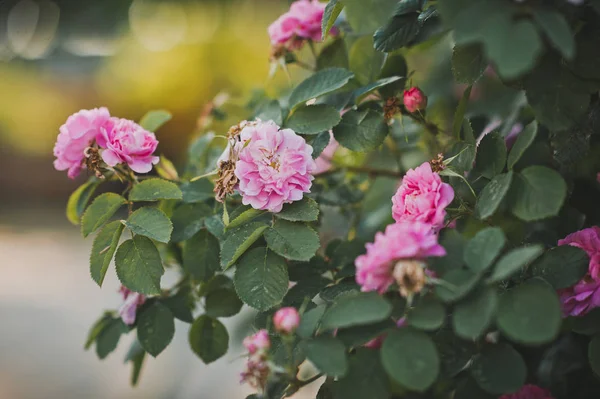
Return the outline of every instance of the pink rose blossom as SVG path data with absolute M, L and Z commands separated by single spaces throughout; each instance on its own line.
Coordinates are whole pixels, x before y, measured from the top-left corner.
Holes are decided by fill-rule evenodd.
M 68 170 L 68 174 L 69 178 L 73 179 L 80 173 L 85 156 L 84 152 L 100 134 L 100 129 L 110 118 L 109 110 L 105 107 L 88 110 L 82 110 L 70 116 L 67 120 L 65 124 L 60 127 L 60 131 L 53 152 L 56 159 L 53 166 L 59 171 Z
M 532 384 L 528 384 L 523 386 L 518 392 L 511 394 L 507 394 L 503 395 L 498 399 L 554 399 L 551 393 L 545 389 Z
M 285 307 L 278 310 L 274 315 L 273 320 L 275 328 L 278 331 L 285 334 L 291 334 L 296 330 L 299 325 L 300 321 L 300 316 L 298 312 L 295 308 L 291 307 Z
M 600 279 L 600 227 L 594 226 L 593 227 L 584 229 L 573 233 L 558 241 L 558 245 L 571 245 L 582 249 L 587 253 L 590 258 L 589 267 L 589 274 L 594 279 Z
M 558 290 L 560 301 L 562 305 L 563 314 L 565 317 L 570 316 L 581 316 L 586 314 L 593 309 L 600 306 L 600 282 L 588 276 L 572 287 Z
M 145 300 L 146 299 L 144 295 L 131 291 L 127 288 L 122 285 L 119 291 L 121 293 L 124 302 L 118 310 L 119 314 L 123 321 L 127 325 L 132 325 L 135 323 L 137 310 L 140 306 L 144 304 Z
M 433 172 L 429 163 L 425 162 L 417 168 L 409 170 L 404 177 L 398 190 L 392 199 L 393 204 L 392 209 L 393 218 L 398 222 L 403 221 L 418 221 L 430 224 L 435 228 L 439 228 L 443 225 L 446 214 L 445 208 L 451 203 L 454 197 L 454 191 L 450 185 L 442 182 L 439 174 Z
M 242 201 L 244 205 L 250 205 L 256 209 L 267 210 L 275 213 L 281 211 L 284 204 L 302 199 L 304 193 L 309 193 L 314 178 L 312 174 L 316 166 L 311 156 L 313 149 L 301 136 L 297 135 L 290 129 L 280 129 L 273 121 L 255 123 L 244 127 L 240 134 L 240 142 L 236 145 L 239 149 L 238 159 L 235 169 L 235 175 L 239 179 L 238 190 L 242 195 Z
M 304 40 L 321 41 L 322 33 L 321 25 L 324 11 L 326 4 L 316 0 L 299 0 L 292 3 L 290 10 L 282 15 L 274 22 L 269 26 L 268 31 L 272 45 L 277 46 L 284 46 L 292 50 L 300 48 L 303 44 Z M 332 33 L 336 31 L 332 27 Z
M 114 166 L 121 163 L 126 163 L 135 173 L 147 173 L 152 169 L 152 165 L 159 163 L 159 157 L 152 155 L 157 148 L 158 142 L 154 134 L 144 129 L 136 123 L 127 119 L 117 118 L 110 118 L 103 128 L 102 133 L 97 139 L 98 145 L 103 148 L 102 157 L 105 163 L 110 166 Z
M 267 330 L 262 329 L 252 335 L 247 337 L 243 340 L 243 344 L 250 354 L 254 354 L 258 352 L 266 352 L 270 347 L 270 341 L 269 336 Z
M 413 87 L 409 89 L 404 91 L 403 98 L 404 105 L 407 111 L 413 113 L 420 110 L 425 110 L 427 103 L 427 96 L 417 87 Z
M 332 164 L 332 159 L 340 144 L 334 139 L 332 131 L 330 133 L 330 139 L 329 143 L 315 161 L 316 165 L 316 168 L 313 174 L 316 175 L 326 172 L 331 168 Z
M 295 37 L 298 28 L 300 23 L 297 17 L 288 12 L 282 15 L 274 22 L 268 27 L 268 31 L 271 41 L 272 45 L 283 45 Z
M 438 244 L 436 235 L 431 225 L 417 221 L 411 222 L 401 222 L 387 226 L 385 233 L 378 232 L 373 243 L 366 243 L 366 254 L 357 257 L 355 263 L 357 271 L 356 276 L 356 281 L 362 287 L 362 291 L 377 291 L 383 294 L 394 281 L 393 270 L 396 262 L 405 259 L 421 259 L 433 256 L 437 257 L 446 255 L 445 249 Z

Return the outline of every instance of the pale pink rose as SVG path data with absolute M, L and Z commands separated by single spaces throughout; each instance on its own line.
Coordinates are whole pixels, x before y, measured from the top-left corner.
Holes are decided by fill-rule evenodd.
M 272 46 L 273 45 L 283 45 L 295 37 L 295 36 L 300 24 L 300 22 L 297 17 L 287 12 L 282 15 L 268 27 L 268 31 Z
M 244 347 L 248 350 L 249 354 L 262 353 L 266 352 L 270 347 L 270 341 L 268 333 L 266 329 L 262 329 L 252 335 L 244 338 L 243 343 Z
M 503 395 L 498 399 L 554 399 L 551 393 L 547 390 L 532 384 L 528 384 L 523 386 L 518 392 L 511 394 L 507 394 Z
M 569 245 L 583 249 L 587 253 L 590 258 L 589 267 L 589 275 L 596 280 L 600 280 L 600 227 L 594 226 L 573 233 L 558 241 L 558 245 Z
M 110 166 L 114 166 L 121 163 L 126 163 L 135 173 L 149 173 L 153 165 L 159 163 L 159 157 L 152 155 L 157 148 L 158 142 L 154 134 L 144 129 L 135 122 L 126 119 L 113 117 L 106 122 L 102 130 L 102 134 L 97 139 L 98 145 L 103 148 L 102 157 L 105 163 Z
M 413 87 L 404 91 L 403 96 L 403 101 L 404 105 L 408 112 L 413 113 L 420 110 L 425 110 L 427 103 L 427 96 L 417 87 Z
M 131 291 L 127 288 L 122 285 L 119 291 L 123 298 L 123 303 L 119 308 L 118 312 L 123 321 L 127 325 L 132 325 L 135 323 L 137 310 L 141 305 L 143 305 L 146 299 L 144 295 Z
M 100 134 L 100 128 L 111 118 L 107 108 L 102 107 L 89 110 L 82 110 L 70 116 L 65 123 L 60 127 L 60 131 L 53 152 L 55 157 L 54 166 L 58 171 L 68 170 L 68 176 L 73 179 L 79 174 L 83 166 L 83 161 L 85 157 L 85 151 L 97 138 Z
M 586 314 L 593 309 L 600 306 L 600 281 L 599 281 L 587 276 L 575 285 L 575 286 L 564 289 L 558 290 L 560 300 L 562 307 L 564 317 L 571 316 L 581 316 Z
M 454 197 L 454 190 L 449 184 L 443 183 L 438 173 L 433 172 L 429 163 L 425 162 L 417 168 L 409 170 L 404 177 L 400 186 L 393 198 L 392 215 L 397 222 L 404 221 L 418 221 L 430 224 L 436 229 L 442 227 L 446 213 L 445 209 L 452 201 Z
M 339 146 L 339 143 L 334 139 L 332 131 L 330 133 L 330 140 L 328 144 L 323 151 L 315 161 L 316 164 L 316 168 L 313 174 L 316 175 L 326 172 L 330 169 L 332 165 L 332 161 L 333 157 Z
M 290 129 L 280 129 L 273 121 L 259 122 L 245 127 L 240 134 L 240 141 L 237 145 L 239 153 L 235 169 L 235 176 L 239 179 L 238 190 L 242 196 L 243 205 L 250 205 L 256 209 L 267 210 L 275 213 L 281 211 L 284 204 L 294 202 L 302 199 L 304 194 L 309 192 L 312 185 L 313 173 L 316 166 L 311 156 L 313 149 L 301 136 L 297 135 Z
M 387 226 L 385 233 L 378 232 L 373 243 L 366 243 L 366 254 L 360 256 L 355 260 L 356 270 L 356 281 L 362 287 L 362 291 L 377 291 L 381 293 L 385 292 L 394 281 L 393 270 L 396 262 L 406 259 L 414 260 L 429 257 L 445 256 L 446 252 L 444 248 L 438 244 L 438 238 L 431 225 L 417 221 L 401 222 Z
M 295 308 L 291 307 L 285 307 L 280 309 L 274 314 L 273 321 L 275 329 L 281 333 L 287 334 L 291 334 L 298 328 L 300 321 L 300 316 L 298 312 Z

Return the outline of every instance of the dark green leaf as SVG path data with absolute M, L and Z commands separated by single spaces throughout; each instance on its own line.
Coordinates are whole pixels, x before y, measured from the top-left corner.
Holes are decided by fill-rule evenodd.
M 185 242 L 183 253 L 183 265 L 186 271 L 192 275 L 196 280 L 204 282 L 211 278 L 220 268 L 220 249 L 218 240 L 206 230 L 201 230 L 190 239 Z
M 536 120 L 527 125 L 525 128 L 518 136 L 508 156 L 507 163 L 508 168 L 512 169 L 532 143 L 535 139 L 537 132 L 538 126 Z
M 443 325 L 446 314 L 444 307 L 439 301 L 432 297 L 425 297 L 408 313 L 407 320 L 408 324 L 418 329 L 427 330 L 434 330 L 438 329 Z
M 392 307 L 390 303 L 376 293 L 362 293 L 354 295 L 340 297 L 325 313 L 321 321 L 321 328 L 325 330 L 368 324 L 378 322 L 386 319 L 391 315 Z
M 154 357 L 158 356 L 168 345 L 172 340 L 175 330 L 174 321 L 174 317 L 169 308 L 159 302 L 155 302 L 148 307 L 143 308 L 137 317 L 137 336 L 140 343 L 144 350 Z
M 567 193 L 567 187 L 565 182 L 558 172 L 546 167 L 534 165 L 527 168 L 516 174 L 509 196 L 511 201 L 511 210 L 514 215 L 525 221 L 533 221 L 557 215 L 561 209 Z
M 519 353 L 506 343 L 486 347 L 482 352 L 475 356 L 471 369 L 471 374 L 481 388 L 487 392 L 496 395 L 516 392 L 525 382 L 527 370 L 525 363 Z
M 329 144 L 331 140 L 331 134 L 328 130 L 324 132 L 322 132 L 315 136 L 311 136 L 314 138 L 310 142 L 313 149 L 312 158 L 316 159 L 322 154 L 324 150 Z
M 589 265 L 589 257 L 584 250 L 573 246 L 566 245 L 553 248 L 545 253 L 532 265 L 531 269 L 534 276 L 541 277 L 549 283 L 556 289 L 561 289 L 573 286 L 583 278 L 588 271 Z
M 326 309 L 326 305 L 320 305 L 303 314 L 301 318 L 300 324 L 296 332 L 299 337 L 303 338 L 307 338 L 311 337 L 317 328 L 324 313 Z
M 454 47 L 452 59 L 452 69 L 454 77 L 457 82 L 471 85 L 475 83 L 483 74 L 488 65 L 488 63 L 483 52 L 482 46 L 478 43 L 473 43 L 475 44 L 459 45 Z
M 378 323 L 352 327 L 337 330 L 336 337 L 340 339 L 348 348 L 358 348 L 379 337 L 384 338 L 389 330 L 396 328 L 396 323 L 389 319 Z
M 479 280 L 479 275 L 463 269 L 454 269 L 445 274 L 442 279 L 447 283 L 445 284 L 435 286 L 435 294 L 444 302 L 454 302 L 466 296 L 475 286 Z
M 350 355 L 348 359 L 349 365 L 348 371 L 345 376 L 332 384 L 332 390 L 335 399 L 388 399 L 390 395 L 388 387 L 389 383 L 382 368 L 378 353 L 369 349 L 363 348 L 358 348 L 354 354 Z
M 355 79 L 359 85 L 366 85 L 376 80 L 380 73 L 382 67 L 385 61 L 385 54 L 374 50 L 372 37 L 364 36 L 353 41 L 351 46 L 349 49 L 349 61 L 350 69 L 355 75 Z
M 189 332 L 189 341 L 192 349 L 200 358 L 206 364 L 211 363 L 226 354 L 228 348 L 229 336 L 224 325 L 217 320 L 206 315 L 202 315 L 195 320 Z
M 175 295 L 162 299 L 160 302 L 170 309 L 174 317 L 187 323 L 192 323 L 194 319 L 192 313 L 195 299 L 191 291 L 191 287 L 187 285 L 179 289 L 180 290 Z
M 600 335 L 595 335 L 592 339 L 589 344 L 588 349 L 588 356 L 590 365 L 592 369 L 597 376 L 600 376 Z
M 83 214 L 81 226 L 83 236 L 86 237 L 90 234 L 95 231 L 111 218 L 118 209 L 127 202 L 124 198 L 117 194 L 113 193 L 106 193 L 96 197 L 96 198 Z
M 231 230 L 226 233 L 221 249 L 221 268 L 226 269 L 235 263 L 240 256 L 257 240 L 261 237 L 263 233 L 268 227 L 267 225 L 257 222 L 252 222 Z
M 230 317 L 238 314 L 242 307 L 243 303 L 238 297 L 235 291 L 230 289 L 217 289 L 207 294 L 205 304 L 206 314 L 212 317 Z
M 351 72 L 342 68 L 328 68 L 315 73 L 298 85 L 291 94 L 289 101 L 290 107 L 294 108 L 301 104 L 303 104 L 309 100 L 331 92 L 344 86 L 355 75 Z
M 484 187 L 480 194 L 475 207 L 475 214 L 480 219 L 486 219 L 494 214 L 504 199 L 510 188 L 513 176 L 513 171 L 508 171 L 510 172 L 497 175 Z
M 126 357 L 125 362 L 132 362 L 132 371 L 131 375 L 130 382 L 132 386 L 136 386 L 139 381 L 139 378 L 145 357 L 146 353 L 142 347 L 137 339 L 133 341 L 133 342 L 128 352 Z
M 283 220 L 277 220 L 272 227 L 265 231 L 265 239 L 269 248 L 279 255 L 291 260 L 308 261 L 313 257 L 320 246 L 319 236 L 314 230 L 307 225 L 302 223 L 295 223 Z
M 153 110 L 145 114 L 140 121 L 140 126 L 149 131 L 154 132 L 160 128 L 163 124 L 172 119 L 172 115 L 168 111 L 162 110 Z
M 363 0 L 343 0 L 345 7 L 345 11 L 346 17 L 352 28 L 355 34 L 370 34 L 389 20 L 397 5 L 398 0 L 373 0 L 366 2 Z
M 433 341 L 424 333 L 408 328 L 403 329 L 391 332 L 386 338 L 382 346 L 381 355 L 382 364 L 388 375 L 401 385 L 409 389 L 422 392 L 429 388 L 436 380 L 440 370 L 440 359 Z
M 263 247 L 255 248 L 244 255 L 238 262 L 234 278 L 235 289 L 242 301 L 250 306 L 260 310 L 267 310 L 280 303 L 287 291 L 289 282 L 286 264 L 284 260 L 274 253 Z
M 120 221 L 115 221 L 106 225 L 95 238 L 92 247 L 90 258 L 90 273 L 94 281 L 101 287 L 108 268 L 115 252 L 124 227 Z
M 376 49 L 383 52 L 391 52 L 406 46 L 417 36 L 421 25 L 418 19 L 419 13 L 408 13 L 410 14 L 397 15 L 393 16 L 386 25 L 377 30 L 373 37 L 375 50 Z
M 131 214 L 125 223 L 126 227 L 136 234 L 145 236 L 154 240 L 165 243 L 169 242 L 173 228 L 172 224 L 168 217 L 160 210 L 156 208 L 146 207 L 142 207 Z
M 194 236 L 202 227 L 206 218 L 210 217 L 213 213 L 212 209 L 207 205 L 202 203 L 196 204 L 184 204 L 176 208 L 171 218 L 173 225 L 173 232 L 171 238 L 172 242 L 179 242 L 184 241 Z
M 96 350 L 97 356 L 101 359 L 106 358 L 110 353 L 116 349 L 121 335 L 127 333 L 128 329 L 127 327 L 120 318 L 113 318 L 107 322 L 97 336 L 96 341 Z
M 348 364 L 346 354 L 346 349 L 343 343 L 339 340 L 332 337 L 322 336 L 308 341 L 306 345 L 306 356 L 320 371 L 329 376 L 336 377 L 342 377 L 348 372 Z
M 469 100 L 471 94 L 472 86 L 468 86 L 464 91 L 455 113 L 453 127 L 453 136 L 460 140 L 462 127 L 464 123 L 464 117 L 467 107 Z
M 586 335 L 594 335 L 600 333 L 600 308 L 596 308 L 584 315 L 571 318 L 572 329 L 575 333 Z
M 465 262 L 469 268 L 475 272 L 479 272 L 487 270 L 490 267 L 505 245 L 506 239 L 502 229 L 495 227 L 489 227 L 480 231 L 470 240 L 465 249 L 464 256 Z
M 113 319 L 111 312 L 106 312 L 93 324 L 89 332 L 84 345 L 84 349 L 87 351 L 96 340 L 98 336 L 103 330 Z
M 376 81 L 365 86 L 355 90 L 353 95 L 354 97 L 354 101 L 357 105 L 359 103 L 371 93 L 377 90 L 384 88 L 389 85 L 405 79 L 405 77 L 397 76 L 392 76 L 386 78 L 380 79 Z
M 203 202 L 209 199 L 214 198 L 214 187 L 211 181 L 205 178 L 201 178 L 192 182 L 186 182 L 181 185 L 181 187 L 183 202 L 188 203 L 194 203 Z
M 334 67 L 349 68 L 349 57 L 345 42 L 342 38 L 337 39 L 329 45 L 322 49 L 317 58 L 316 63 L 316 69 L 321 70 Z
M 274 121 L 280 127 L 283 123 L 283 112 L 280 105 L 278 100 L 273 99 L 275 100 L 271 100 L 262 106 L 256 116 L 256 118 L 265 121 Z
M 291 129 L 297 133 L 302 134 L 317 134 L 321 132 L 330 130 L 331 128 L 339 123 L 341 119 L 340 114 L 336 109 L 329 105 L 323 104 L 317 104 L 299 108 L 287 119 L 285 127 Z
M 568 23 L 564 17 L 558 12 L 539 8 L 535 10 L 533 15 L 535 20 L 548 37 L 555 48 L 567 59 L 572 59 L 575 54 L 575 40 Z
M 322 41 L 326 38 L 334 24 L 337 18 L 343 9 L 344 8 L 344 4 L 335 0 L 330 0 L 325 8 L 322 19 Z
M 161 293 L 160 284 L 161 277 L 164 273 L 163 267 L 160 255 L 154 243 L 149 239 L 143 236 L 136 235 L 134 238 L 126 241 L 121 244 L 116 253 L 115 260 L 117 275 L 122 284 L 131 290 L 137 292 L 147 295 L 157 295 Z
M 89 200 L 100 183 L 95 177 L 91 178 L 85 183 L 76 189 L 69 197 L 66 209 L 66 214 L 67 218 L 73 225 L 79 225 L 81 216 L 83 214 Z
M 556 291 L 547 283 L 539 279 L 533 279 L 515 288 L 501 296 L 496 321 L 498 327 L 502 333 L 515 342 L 531 345 L 539 345 L 548 343 L 555 339 L 559 332 L 561 324 L 561 306 Z
M 490 325 L 494 317 L 498 302 L 498 298 L 495 287 L 485 287 L 478 290 L 456 305 L 452 318 L 454 330 L 457 336 L 470 340 L 475 340 L 480 337 L 483 333 Z
M 299 221 L 309 222 L 318 220 L 319 210 L 318 204 L 311 198 L 306 197 L 299 201 L 296 201 L 290 204 L 286 204 L 280 212 L 275 214 L 276 217 L 282 219 L 294 222 Z
M 492 274 L 489 279 L 490 282 L 498 282 L 508 278 L 518 271 L 522 270 L 526 265 L 530 263 L 542 254 L 544 248 L 539 245 L 531 245 L 533 246 L 524 247 L 511 250 L 500 259 L 495 266 Z
M 172 199 L 182 199 L 182 192 L 174 183 L 158 178 L 151 178 L 153 179 L 144 180 L 138 184 L 134 185 L 129 195 L 129 201 L 152 201 Z
M 492 132 L 483 137 L 477 149 L 476 162 L 476 167 L 480 174 L 490 179 L 502 172 L 506 163 L 507 153 L 505 142 L 503 137 L 497 132 Z
M 333 128 L 333 133 L 336 140 L 343 146 L 353 151 L 363 152 L 373 150 L 382 144 L 388 133 L 388 126 L 385 122 L 383 116 L 376 111 L 368 110 L 359 111 L 355 110 L 351 110 L 344 114 L 340 123 Z

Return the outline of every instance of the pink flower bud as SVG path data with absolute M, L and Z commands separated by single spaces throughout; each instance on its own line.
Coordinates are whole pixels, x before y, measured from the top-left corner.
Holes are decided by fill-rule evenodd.
M 274 325 L 276 330 L 282 333 L 289 334 L 293 333 L 297 328 L 300 322 L 300 316 L 298 312 L 295 308 L 291 307 L 286 307 L 278 310 L 275 314 L 273 318 Z
M 270 347 L 270 341 L 269 336 L 267 330 L 262 329 L 253 335 L 247 337 L 243 340 L 243 344 L 250 354 L 254 354 L 258 352 L 266 352 Z
M 122 285 L 119 291 L 123 298 L 123 303 L 118 311 L 121 318 L 126 325 L 132 325 L 135 323 L 137 311 L 138 308 L 145 303 L 146 298 L 144 295 L 131 291 L 127 288 Z
M 427 105 L 427 96 L 417 87 L 413 87 L 404 91 L 403 99 L 405 108 L 410 112 L 413 113 L 419 110 L 424 110 Z

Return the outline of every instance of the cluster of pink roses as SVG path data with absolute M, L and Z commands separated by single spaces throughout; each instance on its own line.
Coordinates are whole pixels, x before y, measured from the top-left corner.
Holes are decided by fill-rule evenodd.
M 110 167 L 125 163 L 136 173 L 147 173 L 152 169 L 152 165 L 158 163 L 159 157 L 153 155 L 158 143 L 154 134 L 147 131 L 134 122 L 126 119 L 111 117 L 107 108 L 102 107 L 89 110 L 82 110 L 70 116 L 61 127 L 54 149 L 55 160 L 54 165 L 58 171 L 67 170 L 69 178 L 75 178 L 85 166 L 87 158 L 91 156 L 90 149 L 98 146 L 103 162 Z
M 363 291 L 377 291 L 383 294 L 395 281 L 399 283 L 401 295 L 407 296 L 421 289 L 425 279 L 424 264 L 423 260 L 428 257 L 437 257 L 446 255 L 444 248 L 438 244 L 437 232 L 443 225 L 446 214 L 445 208 L 451 203 L 454 197 L 454 192 L 451 186 L 442 182 L 439 174 L 433 171 L 430 164 L 426 162 L 413 170 L 408 171 L 392 200 L 392 213 L 396 223 L 388 226 L 384 233 L 377 233 L 374 242 L 366 244 L 367 253 L 356 258 L 356 282 L 361 285 Z

